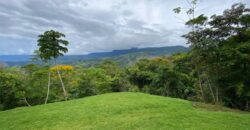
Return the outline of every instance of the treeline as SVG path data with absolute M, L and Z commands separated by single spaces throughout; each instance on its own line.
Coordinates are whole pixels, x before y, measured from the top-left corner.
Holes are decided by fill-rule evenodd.
M 29 106 L 46 103 L 46 98 L 48 102 L 54 102 L 111 92 L 120 92 L 124 91 L 143 92 L 158 95 L 173 97 L 222 105 L 243 110 L 249 110 L 250 100 L 250 9 L 240 3 L 232 6 L 232 8 L 224 11 L 222 15 L 214 15 L 209 18 L 203 15 L 190 19 L 186 24 L 192 28 L 190 32 L 183 36 L 187 39 L 191 49 L 188 53 L 183 53 L 165 57 L 159 57 L 148 59 L 141 59 L 133 65 L 121 68 L 115 62 L 106 60 L 99 64 L 91 67 L 85 67 L 79 63 L 73 66 L 61 65 L 39 65 L 41 66 L 31 64 L 19 67 L 4 68 L 0 69 L 0 109 L 8 109 L 20 106 Z M 56 39 L 52 36 L 59 37 L 64 35 L 53 31 L 49 31 L 40 36 L 39 43 L 41 47 L 37 52 L 39 57 L 43 60 L 55 59 L 59 56 L 64 54 L 52 48 L 58 48 L 58 41 L 68 44 L 66 41 Z M 67 48 L 62 48 L 65 53 Z M 56 46 L 46 46 L 51 44 Z M 60 53 L 54 53 L 55 51 Z
M 145 92 L 158 95 L 175 97 L 187 99 L 198 100 L 200 99 L 194 87 L 193 89 L 194 80 L 188 75 L 189 71 L 184 69 L 188 69 L 186 65 L 182 64 L 182 61 L 186 54 L 180 54 L 170 57 L 159 57 L 151 59 L 142 59 L 140 60 L 132 66 L 124 68 L 119 67 L 114 61 L 105 60 L 101 63 L 95 66 L 89 67 L 84 67 L 81 64 L 73 66 L 65 65 L 45 66 L 30 64 L 20 67 L 4 68 L 0 69 L 0 99 L 1 109 L 8 109 L 20 106 L 31 106 L 45 103 L 47 93 L 47 89 L 48 80 L 50 80 L 50 92 L 48 98 L 48 102 L 52 102 L 63 101 L 65 97 L 60 81 L 57 75 L 57 67 L 60 71 L 61 75 L 67 94 L 68 99 L 82 98 L 83 97 L 105 93 L 112 92 L 121 92 L 125 91 L 138 92 Z M 50 72 L 50 79 L 47 77 Z
M 232 5 L 231 9 L 225 10 L 222 15 L 213 15 L 209 18 L 203 15 L 201 15 L 186 22 L 186 25 L 192 27 L 192 31 L 185 35 L 184 36 L 188 41 L 192 49 L 189 53 L 190 58 L 190 62 L 192 65 L 192 70 L 196 72 L 196 77 L 198 78 L 200 90 L 202 97 L 204 101 L 209 101 L 215 103 L 222 103 L 227 106 L 235 108 L 239 108 L 243 110 L 249 110 L 250 100 L 250 31 L 250 9 L 240 2 L 236 4 Z

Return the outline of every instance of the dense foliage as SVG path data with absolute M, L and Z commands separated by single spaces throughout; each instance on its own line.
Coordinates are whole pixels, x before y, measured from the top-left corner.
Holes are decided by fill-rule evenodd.
M 209 87 L 210 91 L 200 90 L 202 91 L 204 100 L 211 100 L 216 103 L 222 103 L 228 106 L 243 109 L 249 109 L 250 93 L 250 78 L 249 80 L 250 72 L 250 30 L 249 26 L 250 22 L 250 9 L 246 8 L 244 4 L 239 3 L 233 5 L 231 9 L 225 10 L 222 15 L 213 15 L 209 20 L 206 16 L 201 15 L 187 22 L 186 24 L 195 28 L 190 32 L 184 36 L 188 41 L 191 45 L 192 48 L 190 52 L 191 62 L 193 65 L 198 77 L 200 81 L 200 85 L 201 89 L 203 89 L 206 84 Z M 211 94 L 205 94 L 208 92 Z
M 39 49 L 35 51 L 35 52 L 40 59 L 44 61 L 53 60 L 59 57 L 59 56 L 63 56 L 68 50 L 66 46 L 70 43 L 66 40 L 65 40 L 61 38 L 66 36 L 65 35 L 59 32 L 52 30 L 48 31 L 46 31 L 42 34 L 38 36 L 40 38 L 37 40 Z

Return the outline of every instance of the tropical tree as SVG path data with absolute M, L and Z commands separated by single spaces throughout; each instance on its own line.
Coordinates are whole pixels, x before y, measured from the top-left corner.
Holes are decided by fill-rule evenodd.
M 112 84 L 112 90 L 110 91 L 115 92 L 119 92 L 128 90 L 128 89 L 130 86 L 130 84 L 128 80 L 128 77 L 124 71 L 124 69 L 119 67 L 116 62 L 109 60 L 105 60 L 101 62 L 97 67 L 102 69 L 105 70 L 105 74 L 109 76 L 113 79 Z
M 206 16 L 201 15 L 189 21 L 185 24 L 193 26 L 197 29 L 191 31 L 184 36 L 192 46 L 190 53 L 193 61 L 197 61 L 195 63 L 197 74 L 203 86 L 207 86 L 207 90 L 203 93 L 205 98 L 206 92 L 212 92 L 209 94 L 213 102 L 217 103 L 219 102 L 231 107 L 243 109 L 249 109 L 250 92 L 249 89 L 249 74 L 250 40 L 249 42 L 250 36 L 249 23 L 250 15 L 250 9 L 245 7 L 245 5 L 241 3 L 236 4 L 232 5 L 231 9 L 225 10 L 222 15 L 212 15 L 209 20 Z
M 20 79 L 25 83 L 23 83 L 25 87 L 25 91 L 24 92 L 25 96 L 30 103 L 30 105 L 35 105 L 39 104 L 44 103 L 44 96 L 46 93 L 47 89 L 45 89 L 44 84 L 44 82 L 47 82 L 48 66 L 41 66 L 33 64 L 28 64 L 23 66 L 22 67 L 21 69 L 22 73 L 20 77 Z
M 82 70 L 79 82 L 77 89 L 77 91 L 76 95 L 79 97 L 83 97 L 88 96 L 105 93 L 113 91 L 112 90 L 112 86 L 113 78 L 109 75 L 107 75 L 103 69 L 99 68 L 88 68 Z
M 140 91 L 143 91 L 145 88 L 145 86 L 150 85 L 152 81 L 155 76 L 156 75 L 155 70 L 156 69 L 158 65 L 156 64 L 151 64 L 152 62 L 148 59 L 141 59 L 134 65 L 130 67 L 126 70 L 126 72 L 128 75 L 129 80 L 132 84 L 137 85 Z
M 195 32 L 195 30 L 198 30 L 200 26 L 199 26 L 201 22 L 207 20 L 205 19 L 207 18 L 202 15 L 201 15 L 196 18 L 197 13 L 196 11 L 197 5 L 199 1 L 197 0 L 186 0 L 187 4 L 187 7 L 178 7 L 173 9 L 173 11 L 177 14 L 181 13 L 182 12 L 186 12 L 184 13 L 188 16 L 188 20 L 184 20 L 182 19 L 185 23 L 186 25 L 190 27 L 192 31 L 190 32 Z M 203 84 L 202 85 L 201 73 L 202 69 L 198 67 L 201 67 L 199 66 L 198 65 L 199 61 L 198 61 L 192 57 L 191 56 L 191 61 L 194 65 L 194 69 L 195 69 L 197 73 L 196 74 L 198 78 L 197 79 L 197 83 L 199 87 L 201 95 L 203 101 L 205 100 Z M 190 46 L 192 49 L 194 44 L 191 43 L 195 42 L 197 41 L 195 41 L 197 37 L 195 37 L 196 33 L 188 33 L 191 34 L 190 39 L 191 41 L 186 42 L 192 45 Z M 195 53 L 190 53 L 193 54 Z M 199 57 L 198 55 L 197 57 Z M 184 36 L 185 38 L 185 35 Z
M 3 109 L 8 109 L 13 108 L 19 105 L 20 98 L 18 97 L 24 96 L 19 94 L 19 93 L 22 88 L 22 81 L 17 77 L 19 76 L 6 72 L 0 72 L 0 110 Z
M 66 46 L 70 43 L 67 40 L 61 39 L 66 36 L 65 35 L 59 32 L 52 30 L 48 31 L 46 31 L 42 34 L 38 36 L 40 38 L 36 41 L 38 41 L 38 50 L 35 51 L 38 58 L 39 57 L 42 61 L 47 62 L 51 60 L 54 60 L 54 63 L 57 64 L 57 58 L 64 55 L 68 50 Z M 64 95 L 65 99 L 66 101 L 67 99 L 67 93 L 61 76 L 60 71 L 57 66 L 57 73 L 60 80 Z M 50 71 L 48 77 L 48 89 L 47 96 L 45 102 L 46 105 L 48 99 L 50 87 Z

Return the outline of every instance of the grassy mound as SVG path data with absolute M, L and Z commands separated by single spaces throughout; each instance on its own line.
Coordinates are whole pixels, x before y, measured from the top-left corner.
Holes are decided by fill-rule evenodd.
M 154 130 L 161 129 L 211 129 L 215 130 L 230 129 L 234 130 L 245 129 L 250 129 L 250 113 L 243 113 L 210 111 L 203 109 L 198 109 L 193 107 L 191 102 L 183 100 L 150 95 L 139 93 L 129 93 L 115 93 L 99 95 L 65 102 L 53 103 L 45 105 L 41 105 L 28 108 L 26 107 L 0 112 L 0 129 L 26 130 L 31 129 L 54 129 L 58 130 L 79 129 L 101 129 L 99 130 L 122 129 L 126 130 L 133 129 L 150 129 Z

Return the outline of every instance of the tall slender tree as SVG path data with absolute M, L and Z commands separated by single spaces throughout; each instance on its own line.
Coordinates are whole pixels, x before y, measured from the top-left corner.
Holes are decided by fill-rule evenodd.
M 187 7 L 178 7 L 173 9 L 174 13 L 178 14 L 184 11 L 188 18 L 188 20 L 184 20 L 182 19 L 185 23 L 187 25 L 190 27 L 191 27 L 192 32 L 193 32 L 198 29 L 198 24 L 195 22 L 200 21 L 205 21 L 206 19 L 207 18 L 202 15 L 201 15 L 197 18 L 199 18 L 197 21 L 196 15 L 196 11 L 197 5 L 199 1 L 197 0 L 186 0 L 187 4 Z M 193 59 L 191 59 L 194 64 L 195 69 L 197 72 L 198 85 L 199 87 L 202 99 L 204 102 L 205 97 L 204 96 L 204 92 L 201 77 L 201 73 L 199 69 L 198 70 L 199 66 L 197 65 L 198 63 L 198 61 L 191 58 Z M 188 43 L 191 43 L 191 48 L 193 48 L 193 42 L 193 40 L 194 42 L 196 37 L 194 36 L 197 34 L 192 34 L 192 38 L 193 38 L 191 42 L 189 40 Z M 184 36 L 185 38 L 185 35 Z
M 67 46 L 69 43 L 67 40 L 61 39 L 66 36 L 65 35 L 59 32 L 52 30 L 48 30 L 50 31 L 46 31 L 42 34 L 38 36 L 38 41 L 37 39 L 38 44 L 37 44 L 39 48 L 35 52 L 38 58 L 39 57 L 42 61 L 47 62 L 53 60 L 54 60 L 54 63 L 57 64 L 57 58 L 64 55 L 64 54 L 68 52 Z M 64 84 L 59 70 L 57 66 L 57 73 L 61 83 L 64 95 L 65 100 L 67 100 L 67 92 L 66 92 Z M 47 96 L 45 102 L 46 105 L 48 99 L 50 88 L 50 73 L 49 71 L 48 78 L 48 87 Z

